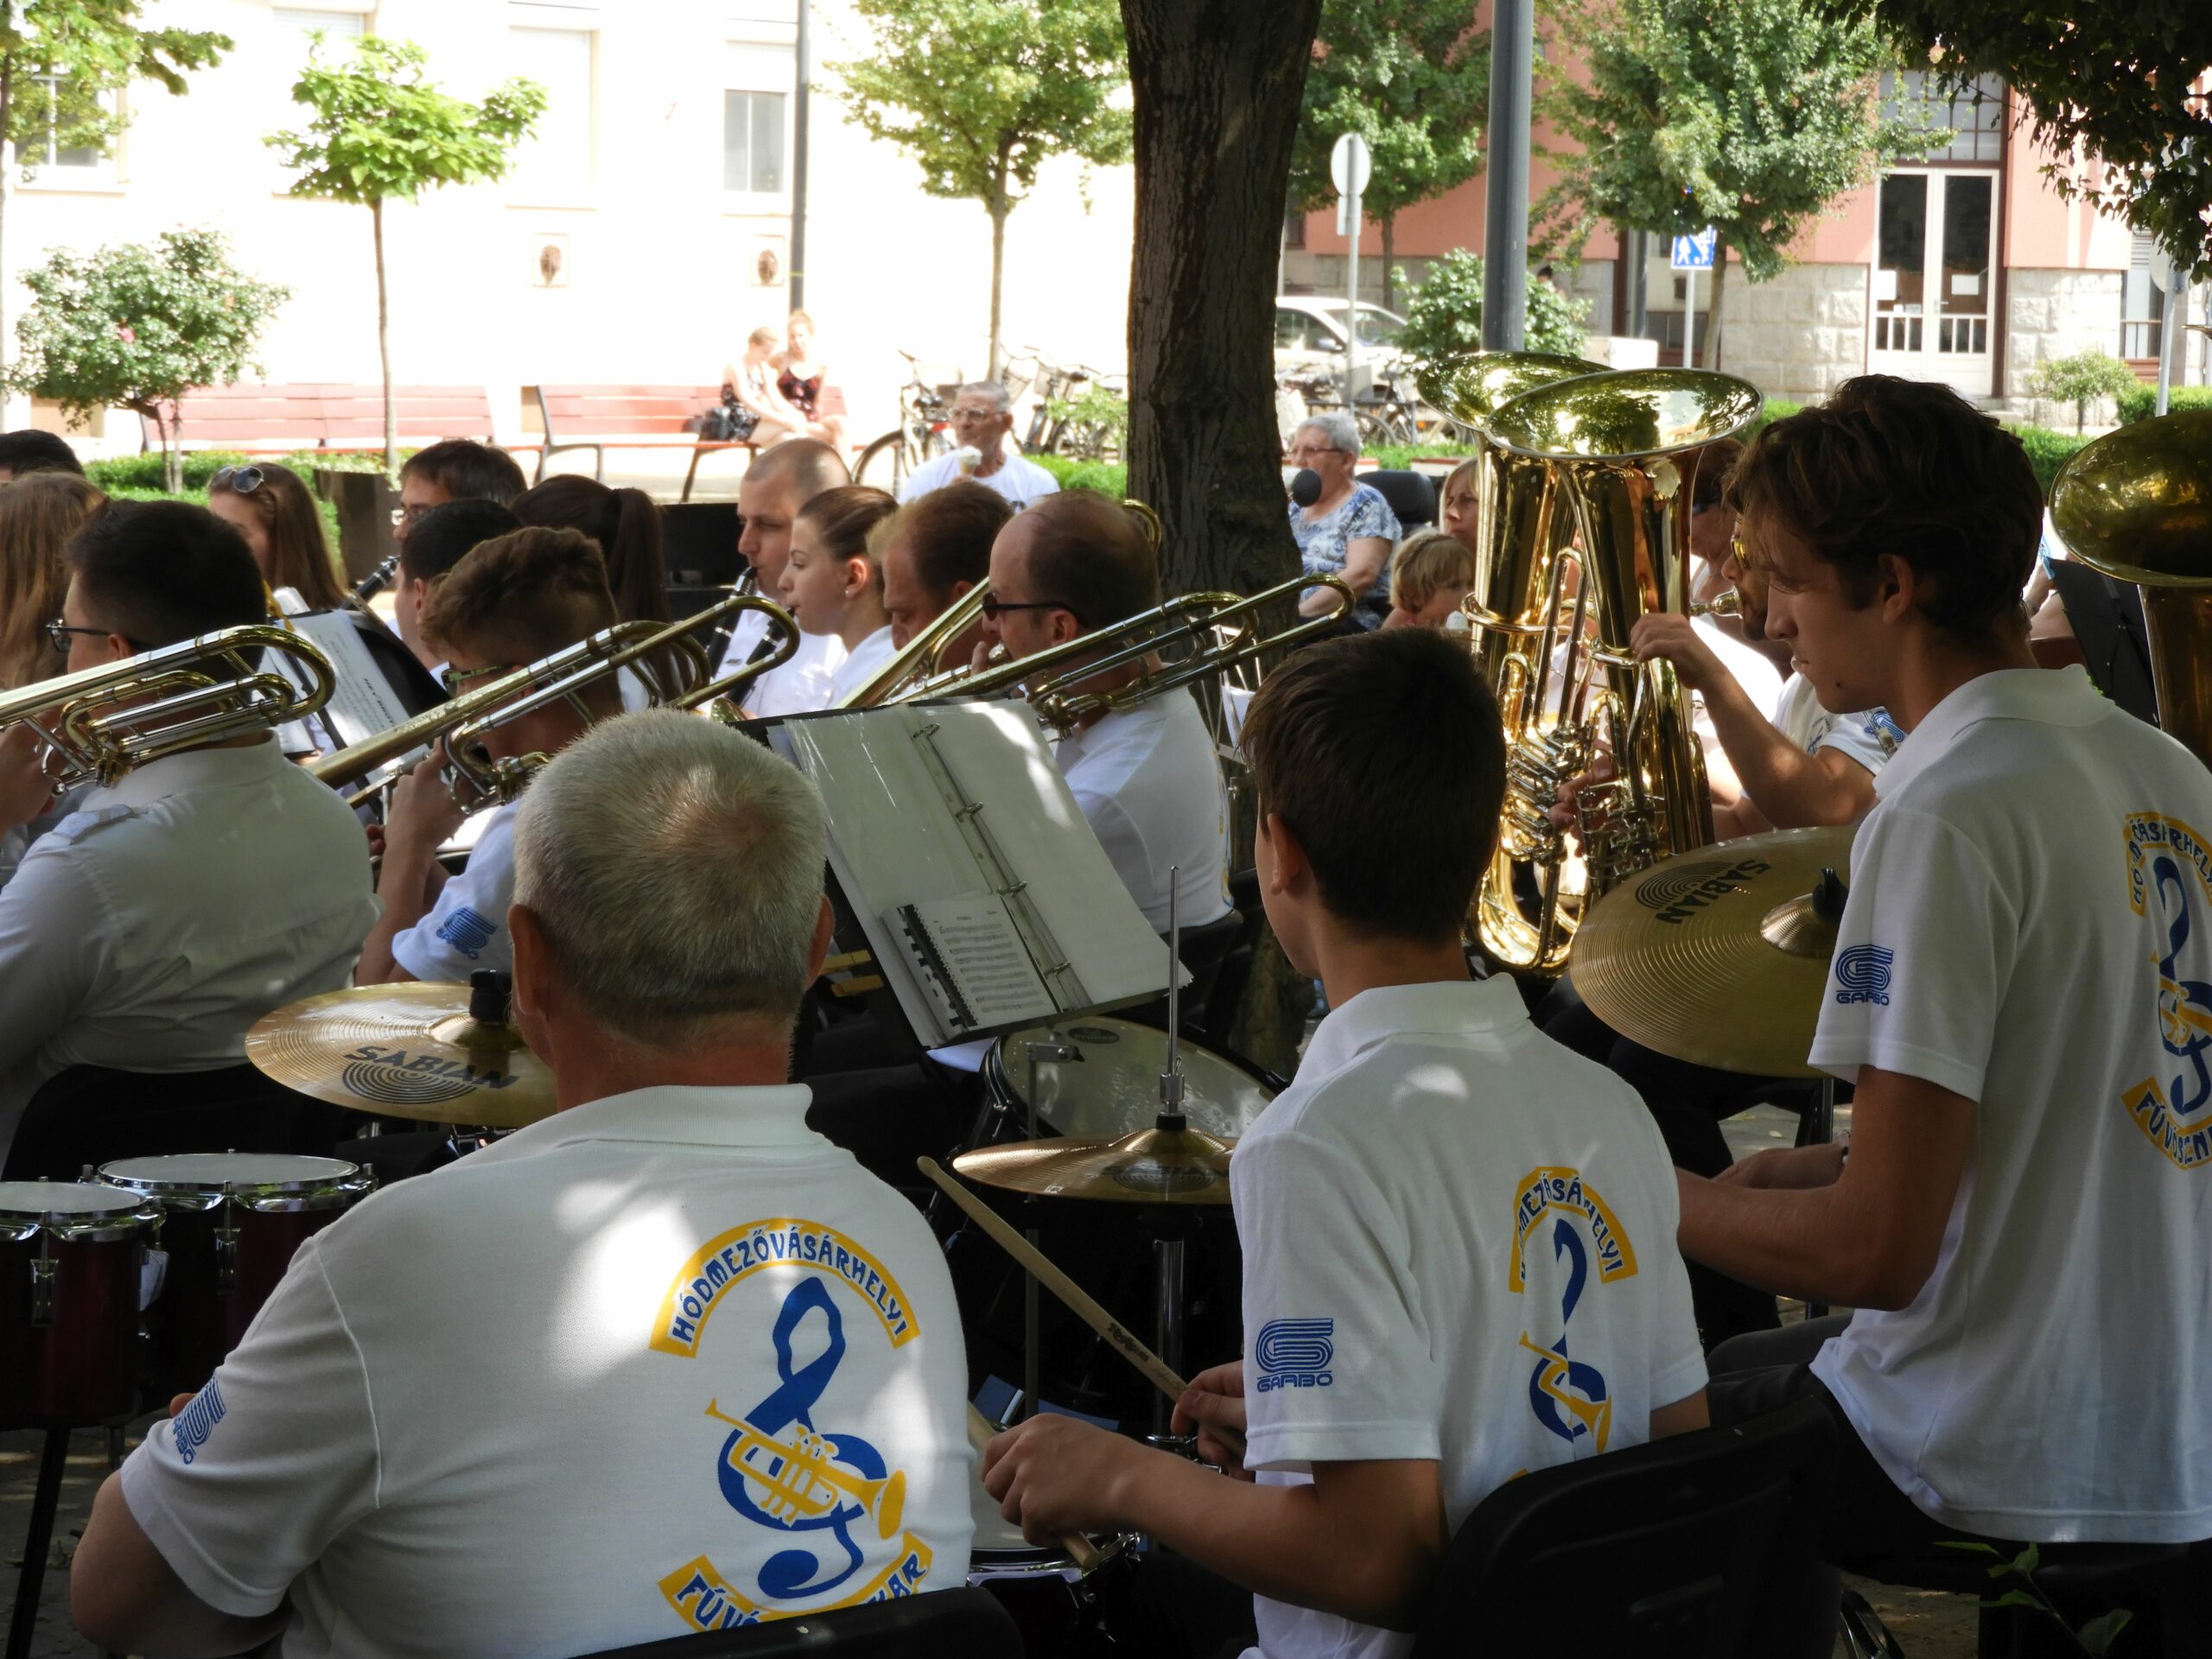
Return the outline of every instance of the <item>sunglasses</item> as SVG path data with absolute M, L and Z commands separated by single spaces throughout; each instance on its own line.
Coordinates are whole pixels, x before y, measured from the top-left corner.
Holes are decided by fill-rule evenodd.
M 106 628 L 89 626 L 76 626 L 67 624 L 65 618 L 56 618 L 41 625 L 55 652 L 66 655 L 70 649 L 69 635 L 79 633 L 101 638 L 106 637 L 114 631 Z M 124 635 L 127 643 L 142 651 L 147 648 Z
M 210 479 L 210 488 L 226 488 L 238 494 L 251 494 L 263 486 L 266 476 L 263 468 L 255 464 L 219 468 Z
M 1077 614 L 1071 607 L 1059 601 L 1027 601 L 1016 602 L 1004 601 L 993 595 L 987 595 L 982 602 L 981 612 L 984 618 L 995 622 L 1002 614 L 1012 612 L 1036 610 L 1066 610 L 1072 615 Z

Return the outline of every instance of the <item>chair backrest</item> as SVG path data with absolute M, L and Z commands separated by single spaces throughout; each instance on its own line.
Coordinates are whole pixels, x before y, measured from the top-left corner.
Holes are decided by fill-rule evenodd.
M 962 1587 L 865 1604 L 817 1615 L 797 1616 L 721 1631 L 708 1632 L 588 1656 L 587 1659 L 934 1659 L 954 1654 L 963 1659 L 1023 1659 L 1018 1627 L 1000 1603 L 982 1588 Z
M 535 388 L 548 442 L 578 436 L 682 435 L 685 422 L 719 404 L 720 390 L 717 386 L 547 385 Z
M 146 1075 L 98 1067 L 73 1067 L 48 1080 L 33 1095 L 8 1151 L 4 1175 L 8 1179 L 77 1179 L 82 1169 L 125 1157 L 225 1151 L 328 1154 L 336 1139 L 358 1120 L 345 1109 L 294 1092 L 246 1064 L 206 1071 Z
M 1770 1414 L 1538 1471 L 1509 1482 L 1479 1503 L 1452 1541 L 1414 1648 L 1414 1659 L 1494 1652 L 1499 1631 L 1542 1630 L 1546 1647 L 1649 1659 L 1732 1659 L 1747 1653 L 1747 1631 L 1758 1628 L 1763 1598 L 1812 1555 L 1836 1446 L 1833 1422 L 1823 1402 L 1808 1398 Z
M 1383 495 L 1406 531 L 1438 523 L 1437 488 L 1433 480 L 1417 472 L 1395 470 L 1376 470 L 1357 475 L 1356 481 L 1371 486 Z
M 181 442 L 188 445 L 241 445 L 254 450 L 380 444 L 383 435 L 383 390 L 380 385 L 337 383 L 288 383 L 194 389 L 167 408 Z M 397 385 L 393 388 L 397 436 L 414 442 L 461 436 L 490 441 L 494 435 L 488 394 L 482 385 Z

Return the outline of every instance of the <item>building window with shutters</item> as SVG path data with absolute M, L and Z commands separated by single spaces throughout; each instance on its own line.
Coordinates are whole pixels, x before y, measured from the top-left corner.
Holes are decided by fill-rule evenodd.
M 2133 237 L 2130 265 L 2123 279 L 2120 356 L 2133 361 L 2155 363 L 2160 358 L 2163 341 L 2162 327 L 2165 294 L 2152 277 L 2153 241 L 2149 236 L 2139 233 Z

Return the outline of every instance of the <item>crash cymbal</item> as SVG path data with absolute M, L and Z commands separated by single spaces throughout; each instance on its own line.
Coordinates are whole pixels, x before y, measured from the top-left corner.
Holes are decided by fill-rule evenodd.
M 953 1169 L 974 1181 L 1003 1189 L 1039 1195 L 1145 1204 L 1225 1205 L 1230 1202 L 1228 1168 L 1232 1142 L 1193 1129 L 1169 1130 L 1154 1128 L 1111 1140 L 1056 1138 L 1010 1144 L 969 1152 L 953 1160 Z
M 515 1027 L 501 1020 L 471 1017 L 471 987 L 434 982 L 361 986 L 318 995 L 274 1011 L 257 1022 L 246 1037 L 246 1058 L 264 1073 L 300 1092 L 362 1112 L 429 1122 L 517 1128 L 550 1116 L 556 1109 L 553 1075 L 526 1047 Z
M 1732 841 L 1666 859 L 1609 892 L 1592 906 L 1576 931 L 1569 968 L 1572 983 L 1592 1013 L 1623 1036 L 1681 1060 L 1742 1073 L 1807 1077 L 1821 1075 L 1806 1063 L 1828 974 L 1847 879 L 1852 825 L 1778 831 Z M 1824 887 L 1824 871 L 1838 878 Z

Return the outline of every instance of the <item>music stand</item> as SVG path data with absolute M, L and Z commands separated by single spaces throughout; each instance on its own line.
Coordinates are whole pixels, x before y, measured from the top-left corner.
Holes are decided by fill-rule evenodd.
M 2070 559 L 2052 562 L 2049 570 L 2094 683 L 2115 705 L 2144 721 L 2156 726 L 2158 714 L 2148 637 L 2139 589 Z

